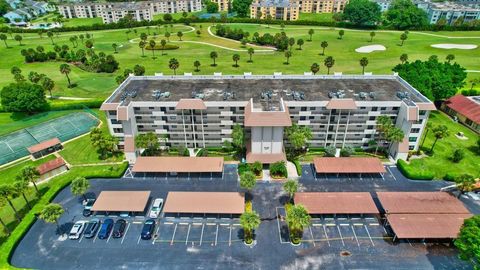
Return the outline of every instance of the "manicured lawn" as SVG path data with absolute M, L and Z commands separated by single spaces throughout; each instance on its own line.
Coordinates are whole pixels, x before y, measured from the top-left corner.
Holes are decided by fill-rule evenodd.
M 450 132 L 450 136 L 444 139 L 438 141 L 434 149 L 434 154 L 432 157 L 428 157 L 421 159 L 412 159 L 408 168 L 411 171 L 426 172 L 433 172 L 436 179 L 442 179 L 447 173 L 453 175 L 458 175 L 464 173 L 468 173 L 477 177 L 480 176 L 480 154 L 478 154 L 476 144 L 479 136 L 469 129 L 462 125 L 455 122 L 445 114 L 441 112 L 433 112 L 430 116 L 429 121 L 436 126 L 442 124 L 447 126 Z M 465 158 L 458 163 L 453 163 L 450 159 L 455 149 L 464 149 L 465 154 Z M 433 133 L 430 131 L 424 144 L 423 149 L 430 149 L 430 148 L 434 141 Z M 470 139 L 466 140 L 460 140 L 454 135 L 458 132 L 462 132 Z
M 13 164 L 7 167 L 1 168 L 0 171 L 1 178 L 0 179 L 0 184 L 10 184 L 14 182 L 16 178 L 16 177 L 23 168 L 29 166 L 37 166 L 51 160 L 55 159 L 55 156 L 52 154 L 43 158 L 33 161 L 29 159 Z
M 32 115 L 27 114 L 23 113 L 0 113 L 0 124 L 1 128 L 0 131 L 0 135 L 4 135 L 21 129 L 36 125 L 49 120 L 56 118 L 78 111 L 79 110 L 66 110 L 62 111 L 52 111 L 39 113 Z
M 322 22 L 333 22 L 332 15 L 333 17 L 333 13 L 300 13 L 299 18 L 299 20 L 304 20 Z
M 103 22 L 101 18 L 99 17 L 95 18 L 78 18 L 64 19 L 64 21 L 62 23 L 64 27 L 70 27 L 85 26 L 89 26 L 95 24 L 103 24 Z
M 165 56 L 157 52 L 157 59 L 152 59 L 150 51 L 146 51 L 146 57 L 141 57 L 141 50 L 138 46 L 139 34 L 148 30 L 144 27 L 137 29 L 136 35 L 132 32 L 127 36 L 125 29 L 118 29 L 88 32 L 93 35 L 95 51 L 100 52 L 113 53 L 112 43 L 119 44 L 118 53 L 114 57 L 119 61 L 121 69 L 113 74 L 104 74 L 90 73 L 73 66 L 69 77 L 79 86 L 69 89 L 65 76 L 59 72 L 60 62 L 50 62 L 25 64 L 20 53 L 21 49 L 34 48 L 41 44 L 49 52 L 53 47 L 49 38 L 45 37 L 41 38 L 36 34 L 24 34 L 23 47 L 9 37 L 7 41 L 11 48 L 7 49 L 0 43 L 0 77 L 5 79 L 0 81 L 0 88 L 13 81 L 9 70 L 13 66 L 20 66 L 26 76 L 30 71 L 43 72 L 55 81 L 54 95 L 93 98 L 106 98 L 117 85 L 114 78 L 126 68 L 132 68 L 136 63 L 145 66 L 147 76 L 155 73 L 174 74 L 168 67 L 168 60 L 174 57 L 178 59 L 180 64 L 177 74 L 194 71 L 193 62 L 198 59 L 201 64 L 200 71 L 194 74 L 212 74 L 217 71 L 226 74 L 243 74 L 243 72 L 252 72 L 256 74 L 272 74 L 277 71 L 286 74 L 301 74 L 309 69 L 313 61 L 322 65 L 319 74 L 326 74 L 326 69 L 323 65 L 324 56 L 318 55 L 321 51 L 320 43 L 325 40 L 330 44 L 326 49 L 326 55 L 335 57 L 335 65 L 330 72 L 342 72 L 346 74 L 358 74 L 362 71 L 358 60 L 364 56 L 370 59 L 366 71 L 376 74 L 390 74 L 393 67 L 399 63 L 399 56 L 403 53 L 407 53 L 410 60 L 425 59 L 435 53 L 441 60 L 451 53 L 455 55 L 458 63 L 470 70 L 480 70 L 477 59 L 480 55 L 480 49 L 468 50 L 445 50 L 433 48 L 429 46 L 437 43 L 480 44 L 480 39 L 470 37 L 480 37 L 480 32 L 443 32 L 435 33 L 437 36 L 416 32 L 411 32 L 404 46 L 398 46 L 401 32 L 395 31 L 378 31 L 372 43 L 369 41 L 369 31 L 353 30 L 346 30 L 343 40 L 337 39 L 338 30 L 327 29 L 323 27 L 287 25 L 284 32 L 290 37 L 308 40 L 308 28 L 316 29 L 312 42 L 306 42 L 302 50 L 294 49 L 289 65 L 284 65 L 285 58 L 283 52 L 256 52 L 253 56 L 254 63 L 247 63 L 248 55 L 245 51 L 237 52 L 230 49 L 246 50 L 238 42 L 222 39 L 209 35 L 207 30 L 211 23 L 193 25 L 197 30 L 202 25 L 200 38 L 188 26 L 176 25 L 173 29 L 167 28 L 172 34 L 170 41 L 181 48 L 177 50 L 167 51 Z M 240 28 L 253 34 L 254 32 L 275 34 L 282 30 L 276 25 L 243 24 L 230 24 L 231 27 Z M 364 54 L 355 52 L 356 48 L 373 44 L 380 44 L 386 47 L 387 51 Z M 73 45 L 68 39 L 73 35 L 85 34 L 85 32 L 66 32 L 53 39 L 59 45 L 67 45 L 73 49 Z M 164 26 L 150 28 L 150 33 L 157 32 L 157 43 L 164 38 Z M 218 51 L 217 67 L 210 67 L 212 61 L 209 56 L 210 51 Z M 233 67 L 232 57 L 233 53 L 239 53 L 241 58 L 238 68 Z M 178 31 L 184 32 L 183 41 L 179 41 L 176 35 Z M 458 37 L 453 40 L 441 35 L 449 35 Z M 480 76 L 472 73 L 468 79 Z M 192 43 L 203 42 L 208 44 Z M 219 48 L 214 45 L 228 48 Z M 132 42 L 128 40 L 135 38 Z

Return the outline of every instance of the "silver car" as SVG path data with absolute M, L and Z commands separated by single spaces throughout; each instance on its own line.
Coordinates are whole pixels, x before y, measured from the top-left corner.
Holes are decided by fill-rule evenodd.
M 77 221 L 73 226 L 71 230 L 70 231 L 69 235 L 69 239 L 76 240 L 74 239 L 79 239 L 81 235 L 82 234 L 85 227 L 86 221 Z
M 149 215 L 150 218 L 158 218 L 162 210 L 164 201 L 163 198 L 158 198 L 156 199 L 155 199 L 152 205 Z

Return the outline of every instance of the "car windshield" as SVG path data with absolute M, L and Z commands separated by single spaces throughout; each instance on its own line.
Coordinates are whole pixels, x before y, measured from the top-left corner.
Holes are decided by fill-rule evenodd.
M 153 206 L 152 211 L 159 211 L 159 207 L 154 207 Z
M 144 224 L 149 225 L 151 225 L 155 222 L 151 221 L 148 221 Z

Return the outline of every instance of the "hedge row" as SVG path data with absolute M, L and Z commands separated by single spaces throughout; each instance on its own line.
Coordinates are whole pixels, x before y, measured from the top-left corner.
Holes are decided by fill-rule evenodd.
M 415 180 L 431 180 L 434 178 L 434 174 L 431 172 L 420 172 L 414 171 L 410 168 L 406 161 L 399 159 L 397 162 L 397 168 L 401 171 L 404 176 L 410 179 Z
M 91 167 L 73 167 L 70 171 L 51 180 L 52 185 L 50 186 L 48 190 L 38 201 L 13 231 L 6 241 L 0 246 L 0 269 L 16 269 L 15 267 L 11 266 L 9 262 L 14 250 L 37 219 L 38 215 L 46 205 L 50 203 L 62 189 L 69 185 L 75 176 L 82 176 L 86 178 L 114 178 L 121 177 L 128 166 L 127 161 L 119 165 L 108 165 L 102 166 L 106 169 L 101 172 L 97 169 L 101 166 Z
M 298 159 L 295 159 L 291 161 L 295 166 L 296 167 L 297 175 L 300 176 L 302 175 L 302 167 Z
M 91 100 L 69 100 L 65 102 L 51 102 L 49 105 L 49 110 L 57 111 L 62 110 L 72 110 L 88 108 L 95 109 L 100 107 L 104 100 L 102 99 L 95 99 Z

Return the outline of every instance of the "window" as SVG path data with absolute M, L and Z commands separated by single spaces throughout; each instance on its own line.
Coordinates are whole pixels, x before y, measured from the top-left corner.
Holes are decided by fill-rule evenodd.
M 381 107 L 380 109 L 381 111 L 385 111 L 386 109 L 386 107 Z
M 310 107 L 310 110 L 313 110 L 311 111 L 315 110 L 315 107 Z
M 372 107 L 372 111 L 377 111 L 378 109 L 378 107 Z
M 409 146 L 409 150 L 414 150 L 414 146 Z
M 306 117 L 305 116 L 301 116 L 300 119 L 300 121 L 306 120 Z
M 301 111 L 306 111 L 307 109 L 307 107 L 301 107 Z
M 420 131 L 420 129 L 418 128 L 412 128 L 411 131 L 411 133 L 419 133 Z
M 419 115 L 426 115 L 427 111 L 423 110 L 420 110 L 419 113 Z
M 409 137 L 409 142 L 416 142 L 417 138 L 418 137 Z
M 309 119 L 312 120 L 316 117 L 313 116 L 309 116 Z
M 375 116 L 370 116 L 369 119 L 370 121 L 374 121 L 375 120 Z

